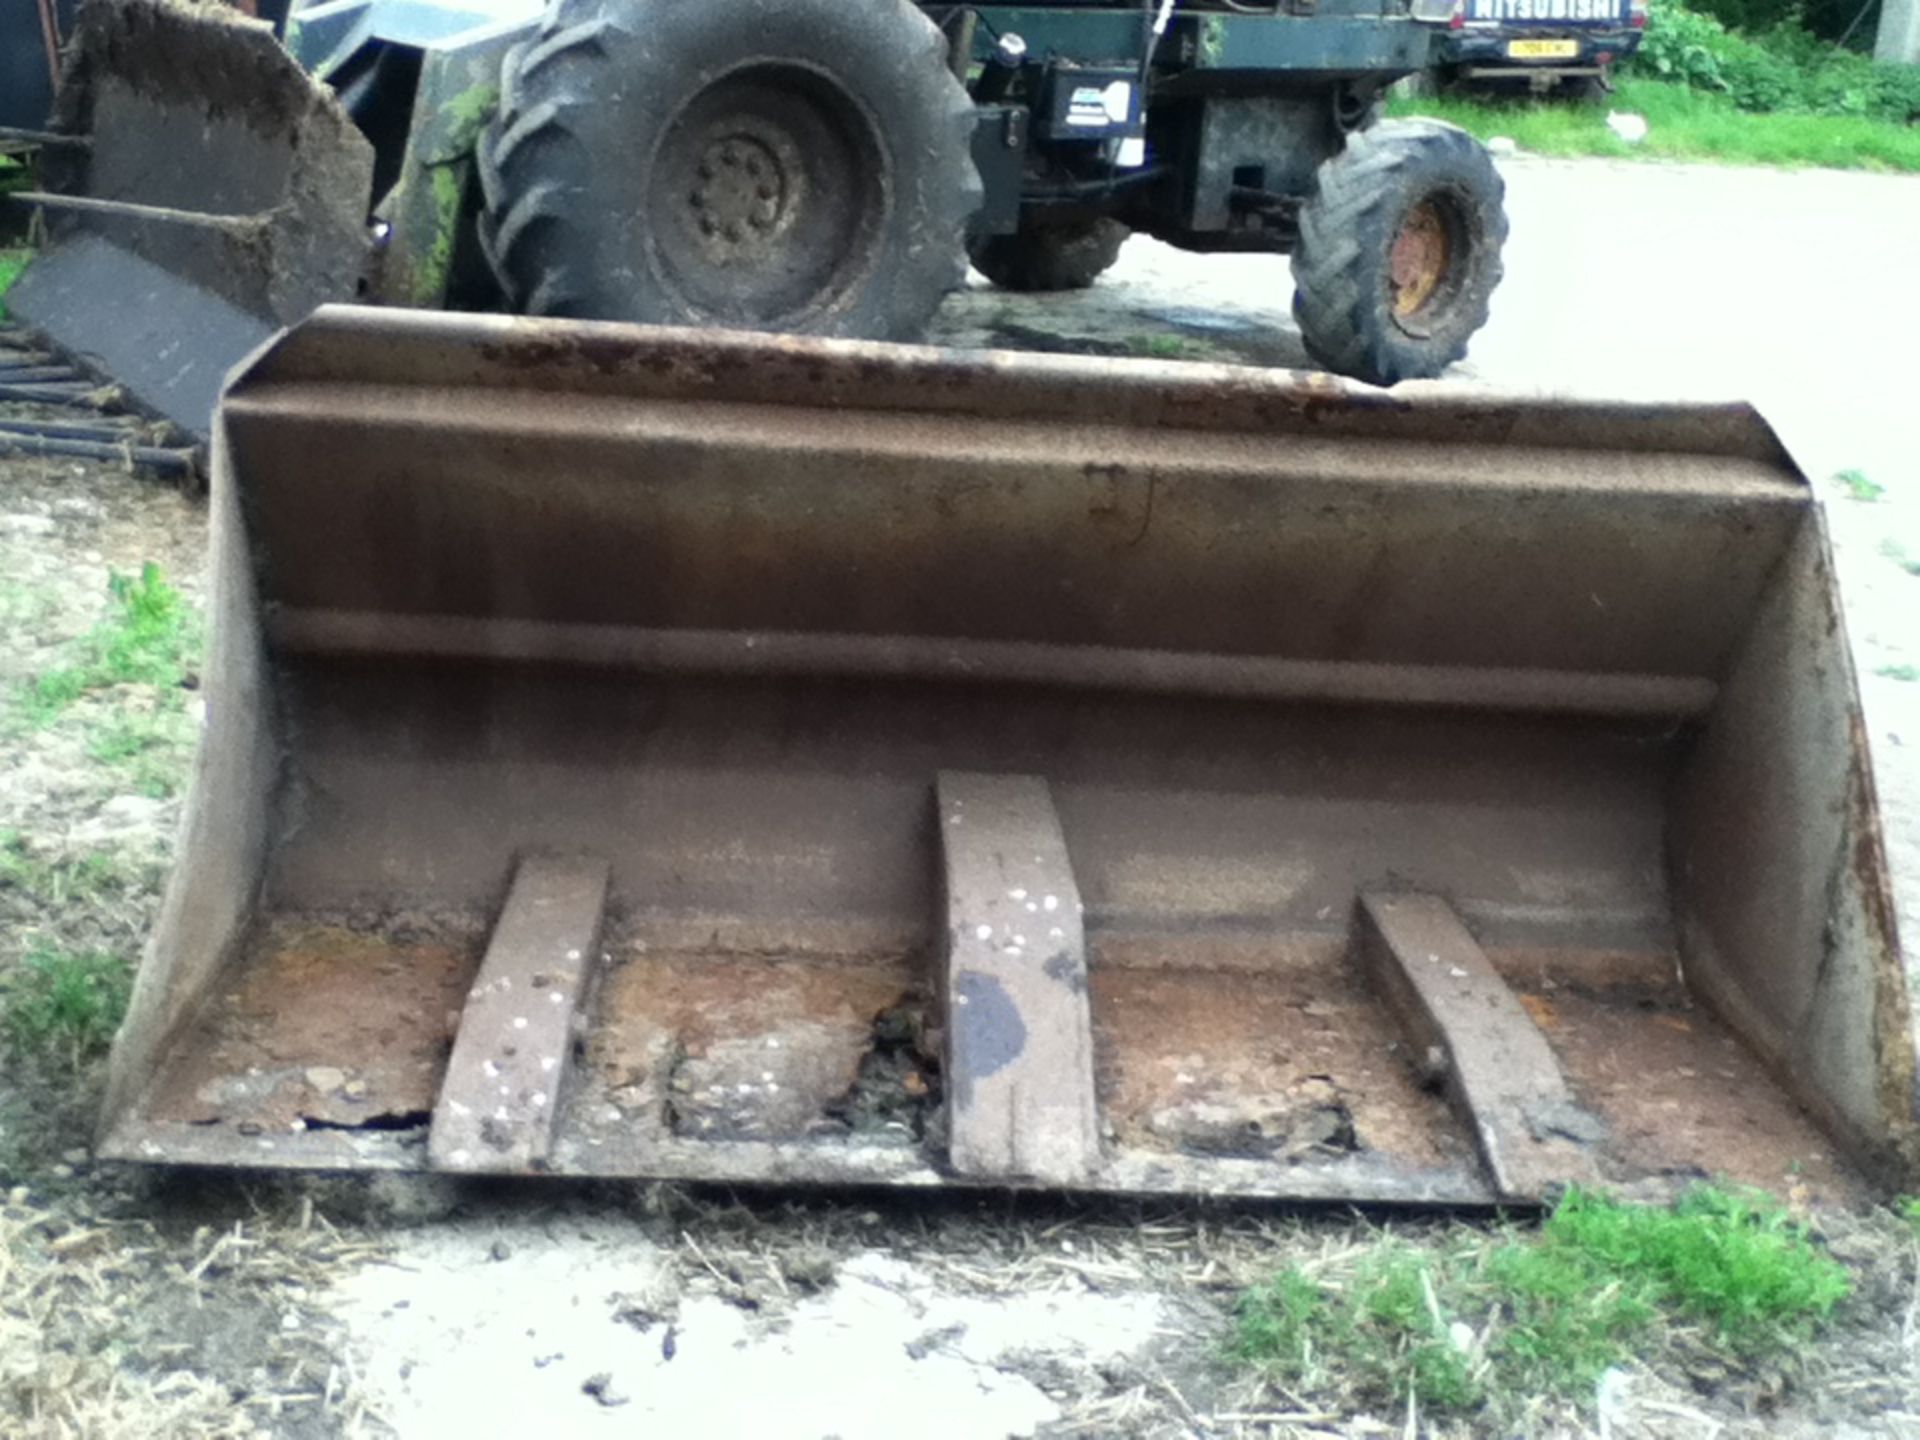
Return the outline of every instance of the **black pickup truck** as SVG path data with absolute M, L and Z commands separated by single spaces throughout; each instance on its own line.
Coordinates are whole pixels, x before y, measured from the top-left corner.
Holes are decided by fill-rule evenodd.
M 1635 52 L 1647 24 L 1647 0 L 1454 0 L 1444 16 L 1445 34 L 1437 38 L 1433 73 L 1440 84 L 1547 92 L 1561 89 L 1586 98 L 1607 92 L 1611 67 Z

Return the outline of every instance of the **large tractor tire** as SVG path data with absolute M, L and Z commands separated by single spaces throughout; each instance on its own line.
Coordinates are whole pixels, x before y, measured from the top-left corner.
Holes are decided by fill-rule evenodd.
M 537 33 L 503 63 L 501 104 L 480 148 L 483 245 L 510 299 L 526 313 L 882 338 L 914 337 L 965 274 L 964 233 L 982 193 L 969 150 L 974 107 L 949 68 L 945 39 L 909 0 L 624 0 L 553 0 Z
M 1117 260 L 1120 249 L 1130 232 L 1126 226 L 1110 218 L 1101 217 L 1069 224 L 1023 228 L 1015 234 L 988 237 L 974 244 L 971 263 L 996 286 L 1013 291 L 1040 292 L 1086 289 Z
M 1349 135 L 1344 149 L 1320 165 L 1316 193 L 1303 208 L 1292 266 L 1295 283 L 1294 314 L 1310 356 L 1331 370 L 1381 385 L 1436 376 L 1465 354 L 1471 337 L 1486 322 L 1490 298 L 1502 275 L 1501 249 L 1507 235 L 1503 182 L 1483 146 L 1461 129 L 1431 120 L 1386 121 Z

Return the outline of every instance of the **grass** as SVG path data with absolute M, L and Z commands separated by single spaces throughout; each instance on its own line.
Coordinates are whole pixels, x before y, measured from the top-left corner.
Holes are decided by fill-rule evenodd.
M 42 1069 L 73 1071 L 104 1054 L 124 1011 L 133 968 L 122 954 L 99 944 L 55 938 L 43 933 L 26 940 L 24 950 L 0 969 L 0 1053 L 15 1061 L 37 1062 Z M 30 934 L 44 924 L 85 913 L 105 920 L 153 877 L 122 857 L 107 852 L 48 856 L 19 830 L 0 831 L 0 922 Z M 97 923 L 82 929 L 97 941 L 102 927 Z
M 1338 1289 L 1323 1286 L 1294 1268 L 1242 1298 L 1232 1349 L 1240 1359 L 1259 1365 L 1301 1395 L 1321 1390 L 1335 1369 L 1371 1399 L 1393 1405 L 1411 1390 L 1426 1411 L 1457 1412 L 1475 1407 L 1484 1396 L 1472 1364 L 1471 1343 L 1460 1344 L 1450 1308 L 1452 1275 L 1424 1254 L 1387 1244 L 1363 1259 L 1349 1283 Z
M 1920 680 L 1920 668 L 1912 664 L 1899 664 L 1879 667 L 1875 672 L 1879 676 L 1905 682 Z
M 1852 468 L 1835 473 L 1834 479 L 1853 500 L 1870 503 L 1878 501 L 1884 496 L 1885 487 L 1872 479 L 1861 470 Z
M 1196 357 L 1204 353 L 1204 347 L 1182 336 L 1171 334 L 1140 334 L 1127 337 L 1126 343 L 1133 353 L 1145 357 L 1163 359 L 1178 359 Z
M 17 712 L 28 728 L 43 728 L 84 695 L 121 685 L 149 685 L 175 692 L 187 680 L 198 653 L 200 627 L 191 608 L 150 561 L 137 576 L 113 574 L 108 582 L 112 608 L 108 617 L 80 640 L 76 657 L 69 663 L 44 672 L 25 684 L 16 699 Z
M 90 759 L 126 773 L 137 793 L 152 799 L 166 799 L 177 793 L 182 779 L 183 759 L 193 738 L 193 726 L 177 691 L 167 692 L 159 707 L 151 711 L 120 711 L 90 730 L 87 748 Z
M 1432 116 L 1458 125 L 1483 139 L 1508 136 L 1524 151 L 1553 156 L 1604 156 L 1780 166 L 1920 172 L 1920 128 L 1862 116 L 1752 113 L 1738 109 L 1728 98 L 1646 78 L 1625 78 L 1607 103 L 1572 104 L 1535 100 L 1487 101 L 1452 97 L 1390 100 L 1388 114 Z M 1629 146 L 1605 126 L 1608 109 L 1642 115 L 1650 126 L 1645 140 Z
M 1427 1252 L 1392 1242 L 1371 1249 L 1338 1283 L 1291 1268 L 1243 1295 L 1230 1348 L 1237 1358 L 1266 1372 L 1296 1396 L 1310 1397 L 1336 1378 L 1369 1403 L 1458 1416 L 1481 1410 L 1498 1414 L 1531 1396 L 1587 1401 L 1605 1372 L 1647 1352 L 1656 1337 L 1671 1326 L 1694 1326 L 1736 1361 L 1755 1360 L 1804 1342 L 1849 1291 L 1848 1274 L 1769 1198 L 1701 1185 L 1670 1207 L 1639 1206 L 1580 1189 L 1570 1192 L 1536 1234 L 1508 1233 L 1494 1243 Z
M 100 949 L 71 950 L 49 945 L 35 945 L 12 970 L 0 999 L 0 1033 L 13 1056 L 67 1063 L 75 1068 L 104 1054 L 124 1014 L 131 989 L 132 968 L 122 956 Z
M 41 858 L 22 831 L 0 830 L 0 892 L 13 888 L 44 908 L 55 911 L 70 906 L 89 906 L 142 884 L 140 876 L 130 873 L 116 857 L 101 852 L 50 860 Z
M 33 252 L 29 248 L 12 244 L 15 234 L 9 223 L 16 217 L 5 212 L 19 209 L 5 204 L 5 196 L 16 190 L 30 188 L 32 177 L 27 167 L 7 156 L 0 156 L 0 228 L 0 251 L 0 322 L 8 318 L 4 299 L 6 292 L 24 269 Z
M 4 296 L 24 270 L 32 252 L 25 248 L 0 248 L 0 322 L 9 318 Z
M 109 579 L 109 615 L 72 645 L 67 659 L 18 686 L 4 724 L 16 733 L 49 727 L 84 697 L 97 697 L 105 703 L 86 711 L 83 734 L 89 759 L 121 772 L 133 790 L 150 798 L 166 799 L 178 792 L 191 748 L 194 727 L 185 702 L 200 650 L 201 628 L 196 610 L 164 579 L 158 567 L 149 562 L 137 576 L 114 574 Z M 6 875 L 0 859 L 0 880 Z

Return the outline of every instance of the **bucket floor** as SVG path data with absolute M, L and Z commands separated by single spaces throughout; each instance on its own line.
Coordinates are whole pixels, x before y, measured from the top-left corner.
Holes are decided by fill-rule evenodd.
M 568 1065 L 551 1168 L 560 1173 L 843 1183 L 945 1184 L 941 1040 L 926 947 L 908 943 L 853 953 L 734 951 L 717 946 L 650 943 L 627 924 L 611 930 Z M 1090 926 L 1089 983 L 1105 1163 L 1094 1188 L 1433 1203 L 1485 1203 L 1470 1135 L 1439 1094 L 1421 1085 L 1399 1029 L 1337 934 L 1289 938 L 1122 934 Z M 481 918 L 378 928 L 286 915 L 259 927 L 249 952 L 174 1046 L 138 1109 L 107 1147 L 128 1158 L 319 1167 L 343 1164 L 425 1169 L 427 1124 L 486 938 Z M 1562 966 L 1576 981 L 1559 980 L 1540 952 L 1489 952 L 1554 1051 L 1577 1098 L 1607 1125 L 1598 1165 L 1610 1183 L 1718 1178 L 1848 1199 L 1856 1183 L 1829 1143 L 1721 1023 L 1691 1003 L 1666 964 Z

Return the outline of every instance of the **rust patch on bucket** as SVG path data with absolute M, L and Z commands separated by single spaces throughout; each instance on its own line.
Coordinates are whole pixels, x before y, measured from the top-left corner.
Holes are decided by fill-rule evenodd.
M 1863 1197 L 1858 1182 L 1841 1162 L 1832 1143 L 1772 1080 L 1762 1063 L 1705 1009 L 1692 1005 L 1678 984 L 1659 988 L 1617 989 L 1598 994 L 1564 988 L 1521 997 L 1553 1047 L 1579 1100 L 1605 1120 L 1609 1137 L 1601 1152 L 1603 1172 L 1615 1180 L 1720 1178 L 1779 1191 L 1793 1182 L 1817 1200 L 1846 1203 Z
M 390 1129 L 424 1127 L 438 1089 L 467 989 L 478 966 L 482 934 L 399 925 L 371 929 L 283 917 L 267 924 L 174 1046 L 146 1109 L 153 1121 L 232 1126 L 241 1134 L 295 1131 L 313 1127 Z

